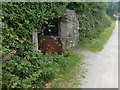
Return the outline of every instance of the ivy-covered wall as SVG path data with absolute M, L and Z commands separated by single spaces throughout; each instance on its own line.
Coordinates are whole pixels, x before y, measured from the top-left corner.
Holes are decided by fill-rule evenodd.
M 45 86 L 45 84 L 49 82 L 55 78 L 58 73 L 61 67 L 63 71 L 68 65 L 71 59 L 66 57 L 68 56 L 66 55 L 44 56 L 39 50 L 36 54 L 33 52 L 32 35 L 33 32 L 36 28 L 38 31 L 42 36 L 45 29 L 44 25 L 46 24 L 50 27 L 52 27 L 47 20 L 61 17 L 66 10 L 66 9 L 75 10 L 75 11 L 78 15 L 79 19 L 79 25 L 80 39 L 80 43 L 83 44 L 87 41 L 97 38 L 105 29 L 105 28 L 110 26 L 110 19 L 107 15 L 105 11 L 107 3 L 103 3 L 97 2 L 95 3 L 91 2 L 71 2 L 67 3 L 61 2 L 2 2 L 0 5 L 2 5 L 2 10 L 0 18 L 1 19 L 0 23 L 0 27 L 2 30 L 0 33 L 1 42 L 0 49 L 1 47 L 2 57 L 2 82 L 1 82 L 4 88 L 40 88 Z
M 109 27 L 111 23 L 111 19 L 107 16 L 106 12 L 107 6 L 108 3 L 102 2 L 72 2 L 74 3 L 69 3 L 69 5 L 67 7 L 71 9 L 75 10 L 79 17 L 79 23 L 80 31 L 79 29 L 80 37 L 80 42 L 83 46 L 84 44 L 84 43 L 92 40 L 98 38 L 100 34 L 104 31 L 106 27 Z
M 61 3 L 53 2 L 55 3 L 49 2 L 50 3 L 40 2 L 41 3 L 35 2 L 11 2 L 9 3 L 2 3 L 2 13 L 4 17 L 4 19 L 2 19 L 2 23 L 3 21 L 9 28 L 13 29 L 14 33 L 14 34 L 12 33 L 13 36 L 24 42 L 28 42 L 28 40 L 31 40 L 31 36 L 33 31 L 36 29 L 38 30 L 39 34 L 43 35 L 43 31 L 45 30 L 45 24 L 48 24 L 49 27 L 52 27 L 48 21 L 50 19 L 58 18 L 61 17 L 66 10 L 67 9 L 75 10 L 75 11 L 78 15 L 79 19 L 80 33 L 80 42 L 84 44 L 87 38 L 89 40 L 96 38 L 103 32 L 104 28 L 108 27 L 110 24 L 110 20 L 107 16 L 105 11 L 107 4 L 108 3 L 104 3 L 96 2 L 98 3 L 90 2 L 81 2 L 67 3 L 59 2 Z M 11 46 L 14 48 L 16 48 L 15 44 Z M 10 40 L 12 44 L 14 43 L 13 40 Z M 3 33 L 6 33 L 6 31 L 3 31 Z M 7 44 L 9 44 L 8 41 Z

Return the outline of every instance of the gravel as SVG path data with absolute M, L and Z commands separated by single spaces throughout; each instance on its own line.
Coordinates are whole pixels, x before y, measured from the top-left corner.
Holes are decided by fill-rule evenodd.
M 111 36 L 107 42 L 104 46 L 103 50 L 102 50 L 99 52 L 94 53 L 86 50 L 83 50 L 82 53 L 85 59 L 85 64 L 84 66 L 87 70 L 87 74 L 86 72 L 85 78 L 82 79 L 81 81 L 82 81 L 80 86 L 78 87 L 83 88 L 118 88 L 118 20 L 116 23 L 116 26 Z M 79 51 L 80 50 L 76 51 L 79 52 Z

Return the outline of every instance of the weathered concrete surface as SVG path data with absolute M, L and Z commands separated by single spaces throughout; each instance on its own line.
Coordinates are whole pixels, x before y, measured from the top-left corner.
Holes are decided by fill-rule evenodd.
M 60 27 L 59 36 L 61 36 L 65 38 L 64 43 L 65 41 L 65 46 L 68 47 L 75 46 L 75 43 L 76 45 L 79 41 L 79 23 L 77 15 L 75 12 L 76 11 L 71 10 L 67 10 L 64 14 L 60 22 L 60 26 L 59 24 Z
M 38 44 L 40 45 L 38 45 L 40 50 L 42 50 L 42 52 L 56 52 L 54 51 L 59 52 L 64 51 L 66 49 L 72 47 L 70 46 L 75 46 L 80 41 L 79 38 L 79 24 L 78 17 L 74 10 L 66 10 L 64 14 L 60 18 L 56 18 L 48 20 L 48 23 L 54 26 L 55 27 L 49 27 L 49 25 L 45 24 L 44 27 L 45 27 L 44 34 L 44 40 L 42 35 L 41 37 L 39 34 Z M 37 39 L 35 37 L 35 40 L 33 38 L 33 42 L 35 43 L 35 47 L 36 45 L 35 41 Z M 34 35 L 33 33 L 34 38 L 35 36 L 36 34 Z M 59 49 L 57 48 L 60 46 L 60 48 Z M 50 43 L 52 42 L 54 41 L 54 43 Z M 58 46 L 58 44 L 59 44 L 61 45 Z M 48 30 L 51 29 L 51 31 Z M 56 40 L 53 39 L 55 38 Z M 48 44 L 47 42 L 48 40 Z M 57 46 L 55 46 L 56 44 Z
M 79 86 L 82 88 L 118 88 L 118 20 L 116 23 L 116 26 L 111 36 L 105 45 L 103 50 L 99 52 L 95 53 L 89 52 L 91 51 L 83 51 L 82 54 L 84 55 L 85 59 L 85 66 L 88 70 L 87 74 L 86 72 L 86 76 L 82 81 L 82 85 Z

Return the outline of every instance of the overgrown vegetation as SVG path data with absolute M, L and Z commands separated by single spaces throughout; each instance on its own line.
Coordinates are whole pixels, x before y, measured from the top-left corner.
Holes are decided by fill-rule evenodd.
M 76 55 L 76 52 L 72 52 L 75 51 L 74 47 L 73 49 L 72 47 L 70 50 L 71 53 L 69 57 L 71 61 L 68 65 L 71 65 L 67 67 L 66 70 L 65 70 L 59 74 L 57 78 L 53 79 L 48 85 L 51 85 L 52 88 L 76 88 L 80 86 L 80 81 L 77 76 L 79 75 L 81 78 L 84 77 L 84 73 L 85 71 L 83 67 L 82 68 L 83 60 L 83 56 L 81 55 Z
M 86 42 L 82 48 L 84 48 L 90 50 L 94 52 L 99 51 L 103 49 L 104 45 L 107 41 L 111 35 L 115 25 L 115 21 L 113 21 L 110 27 L 105 29 L 105 31 L 101 34 L 99 38 L 89 41 L 91 42 Z
M 9 3 L 2 3 L 2 13 L 1 20 L 2 18 L 1 26 L 2 30 L 1 34 L 2 43 L 1 41 L 2 49 L 2 60 L 3 58 L 2 65 L 2 69 L 4 74 L 2 76 L 2 82 L 3 88 L 40 88 L 45 87 L 46 82 L 47 83 L 56 77 L 56 76 L 72 66 L 72 64 L 76 63 L 79 59 L 76 55 L 70 54 L 70 56 L 67 52 L 67 54 L 57 55 L 58 54 L 45 56 L 39 51 L 36 55 L 33 51 L 32 47 L 33 47 L 31 38 L 33 30 L 37 29 L 41 35 L 45 27 L 43 27 L 44 23 L 48 24 L 48 19 L 52 19 L 56 17 L 56 18 L 62 15 L 65 10 L 66 3 L 32 3 L 28 2 L 24 3 L 20 2 L 16 2 L 16 3 L 11 2 Z
M 38 54 L 36 55 L 31 55 L 29 59 L 22 58 L 18 56 L 16 56 L 12 57 L 12 60 L 8 61 L 4 61 L 3 64 L 2 69 L 3 67 L 3 88 L 7 87 L 8 88 L 39 88 L 45 87 L 45 84 L 49 82 L 57 76 L 68 70 L 72 65 L 76 65 L 74 64 L 81 58 L 76 57 L 75 55 L 71 54 L 69 56 L 63 55 L 59 55 L 45 56 Z
M 118 15 L 118 11 L 119 7 L 118 9 L 119 3 L 117 2 L 110 2 L 108 5 L 107 11 L 106 9 L 108 15 L 113 19 L 116 19 L 117 13 Z
M 49 19 L 60 18 L 58 17 L 62 16 L 66 9 L 68 9 L 75 10 L 78 15 L 79 19 L 80 27 L 80 41 L 81 45 L 83 45 L 87 42 L 92 40 L 98 38 L 106 28 L 110 26 L 111 22 L 111 21 L 107 16 L 105 11 L 106 9 L 106 4 L 108 3 L 102 3 L 98 2 L 94 3 L 86 2 L 76 2 L 72 3 L 72 2 L 68 3 L 58 2 L 51 2 L 47 3 L 43 2 L 5 2 L 0 3 L 2 6 L 2 10 L 0 18 L 3 21 L 0 21 L 0 27 L 2 30 L 2 32 L 0 32 L 1 42 L 0 41 L 1 45 L 0 47 L 2 52 L 2 68 L 3 72 L 2 77 L 2 82 L 3 88 L 38 88 L 45 87 L 45 84 L 49 82 L 55 78 L 61 73 L 64 72 L 70 68 L 75 65 L 75 63 L 81 59 L 77 56 L 73 54 L 68 54 L 63 53 L 62 55 L 56 55 L 58 54 L 45 56 L 41 53 L 40 49 L 38 53 L 34 53 L 33 50 L 32 37 L 32 33 L 36 28 L 39 33 L 39 34 L 43 35 L 44 28 L 44 24 L 48 24 L 49 27 L 51 27 L 48 22 Z
M 120 0 L 118 3 L 118 18 L 120 21 Z
M 80 28 L 80 41 L 81 45 L 85 45 L 83 44 L 90 41 L 90 40 L 98 38 L 103 31 L 108 27 L 110 26 L 111 22 L 111 21 L 106 14 L 107 3 L 100 2 L 94 3 L 96 2 L 89 2 L 83 3 L 85 2 L 80 3 L 79 2 L 75 3 L 70 3 L 70 9 L 74 9 L 77 13 L 79 18 Z

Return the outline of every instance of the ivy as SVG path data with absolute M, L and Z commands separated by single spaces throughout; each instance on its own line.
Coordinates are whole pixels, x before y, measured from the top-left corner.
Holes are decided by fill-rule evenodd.
M 110 18 L 108 18 L 108 16 L 106 14 L 106 10 L 108 3 L 98 2 L 72 2 L 74 3 L 69 3 L 68 9 L 69 8 L 75 10 L 78 15 L 80 27 L 80 42 L 83 46 L 85 42 L 88 42 L 93 40 L 94 39 L 98 38 L 103 31 L 104 31 L 106 27 L 109 27 L 111 23 Z
M 84 2 L 73 2 L 69 3 L 57 2 L 3 2 L 1 3 L 2 7 L 2 12 L 0 18 L 0 27 L 2 30 L 0 37 L 2 41 L 0 44 L 3 46 L 0 46 L 2 53 L 2 69 L 4 74 L 2 76 L 2 82 L 3 88 L 30 88 L 28 89 L 35 88 L 40 88 L 45 87 L 45 84 L 49 82 L 54 79 L 54 78 L 68 67 L 71 66 L 70 60 L 72 62 L 70 55 L 58 55 L 44 56 L 41 52 L 40 50 L 35 54 L 32 49 L 33 46 L 32 41 L 32 33 L 36 28 L 40 35 L 42 35 L 44 30 L 44 26 L 46 23 L 49 27 L 54 25 L 49 25 L 48 21 L 52 19 L 61 17 L 64 13 L 66 9 L 76 10 L 75 11 L 78 15 L 80 27 L 80 43 L 83 44 L 88 40 L 92 41 L 90 40 L 97 38 L 102 33 L 104 29 L 110 25 L 110 20 L 107 16 L 105 12 L 106 7 L 106 3 L 102 3 L 98 2 L 96 3 Z

